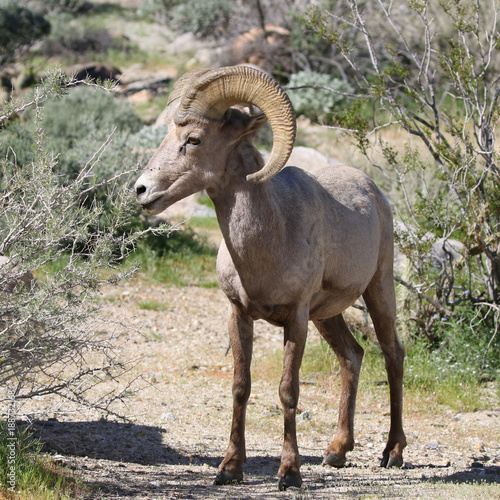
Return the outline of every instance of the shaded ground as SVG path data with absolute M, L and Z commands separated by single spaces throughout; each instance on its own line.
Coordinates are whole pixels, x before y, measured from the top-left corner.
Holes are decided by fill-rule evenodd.
M 231 378 L 232 362 L 225 330 L 226 301 L 218 289 L 187 288 L 166 288 L 137 282 L 105 295 L 111 312 L 125 309 L 131 324 L 144 327 L 145 336 L 138 335 L 129 344 L 129 356 L 145 356 L 138 367 L 151 383 L 129 402 L 125 412 L 131 423 L 99 420 L 95 414 L 67 412 L 54 418 L 42 411 L 51 401 L 41 399 L 31 403 L 33 413 L 38 415 L 37 428 L 49 451 L 60 456 L 58 460 L 73 468 L 88 486 L 86 498 L 141 499 L 152 498 L 235 499 L 254 498 L 500 498 L 500 409 L 467 413 L 458 413 L 433 402 L 432 396 L 406 400 L 405 425 L 409 444 L 405 454 L 406 465 L 402 470 L 386 470 L 378 467 L 389 424 L 387 386 L 365 382 L 360 387 L 356 420 L 356 445 L 345 468 L 339 470 L 321 467 L 321 457 L 331 437 L 336 420 L 339 382 L 336 373 L 302 379 L 298 437 L 303 463 L 302 470 L 304 481 L 303 489 L 278 492 L 275 476 L 278 469 L 282 434 L 282 414 L 277 393 L 282 339 L 280 329 L 258 322 L 256 326 L 253 390 L 249 405 L 247 435 L 248 461 L 245 467 L 245 482 L 240 485 L 216 487 L 212 482 L 227 445 L 231 414 Z M 162 304 L 162 310 L 144 310 L 138 306 L 146 302 Z M 310 332 L 309 343 L 319 342 L 316 332 Z

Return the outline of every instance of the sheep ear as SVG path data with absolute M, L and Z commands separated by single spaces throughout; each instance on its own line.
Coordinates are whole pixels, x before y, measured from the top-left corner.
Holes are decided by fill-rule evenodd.
M 221 123 L 221 127 L 224 131 L 232 136 L 233 140 L 237 141 L 246 136 L 255 136 L 260 128 L 267 122 L 267 118 L 263 113 L 256 115 L 250 115 L 237 109 L 230 108 L 226 112 Z
M 248 132 L 246 133 L 257 133 L 260 128 L 267 123 L 268 120 L 266 115 L 262 113 L 261 114 L 250 117 L 248 128 Z
M 261 127 L 268 121 L 266 115 L 262 114 L 254 115 L 249 115 L 237 112 L 232 110 L 225 124 L 232 129 L 235 139 L 240 139 L 245 136 L 255 136 Z

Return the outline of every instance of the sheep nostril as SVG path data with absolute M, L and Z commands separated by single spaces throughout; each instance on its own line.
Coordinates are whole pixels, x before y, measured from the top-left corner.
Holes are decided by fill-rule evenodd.
M 140 185 L 136 187 L 136 195 L 139 196 L 144 193 L 146 192 L 146 187 L 144 185 Z

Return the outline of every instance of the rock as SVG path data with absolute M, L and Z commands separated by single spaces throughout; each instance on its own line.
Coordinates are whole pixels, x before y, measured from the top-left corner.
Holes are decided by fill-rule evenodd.
M 103 80 L 109 80 L 118 81 L 121 71 L 115 67 L 105 63 L 92 62 L 90 63 L 82 64 L 73 66 L 67 69 L 66 73 L 70 75 L 74 75 L 77 80 L 81 80 L 88 78 Z
M 171 413 L 167 411 L 162 414 L 160 418 L 164 421 L 176 421 L 176 420 L 175 416 Z
M 125 91 L 129 93 L 132 92 L 138 92 L 144 90 L 157 90 L 166 86 L 171 80 L 169 76 L 165 74 L 159 73 L 159 74 L 143 79 L 133 81 L 126 86 Z
M 169 47 L 169 52 L 174 55 L 181 53 L 191 52 L 195 52 L 206 47 L 206 42 L 197 38 L 194 33 L 188 32 L 176 37 L 172 42 Z
M 306 421 L 310 421 L 312 417 L 310 412 L 308 411 L 303 411 L 303 412 L 298 415 L 297 414 L 296 420 L 297 422 Z
M 341 163 L 324 155 L 315 149 L 313 148 L 299 146 L 293 148 L 292 152 L 285 166 L 295 166 L 303 169 L 313 174 L 321 168 L 329 166 L 340 165 Z M 266 151 L 260 151 L 265 161 L 269 158 L 270 153 Z
M 146 89 L 144 89 L 140 91 L 132 94 L 127 97 L 128 100 L 134 104 L 146 104 L 152 101 L 153 99 L 153 94 L 150 90 Z
M 440 448 L 440 444 L 437 442 L 431 442 L 426 445 L 427 450 L 428 449 L 433 450 L 438 450 Z
M 485 452 L 485 448 L 483 442 L 479 441 L 475 441 L 474 444 L 474 448 L 476 452 L 483 453 Z
M 68 465 L 70 462 L 67 458 L 62 455 L 61 455 L 57 454 L 59 455 L 54 455 L 52 458 L 53 463 L 60 465 Z
M 285 73 L 291 70 L 291 51 L 290 40 L 291 34 L 289 30 L 281 26 L 268 24 L 263 27 L 256 27 L 238 36 L 233 42 L 230 54 L 231 55 L 230 64 L 236 64 L 249 63 L 270 72 L 276 67 L 276 61 L 280 61 L 280 65 Z
M 198 200 L 201 194 L 197 193 L 186 198 L 172 205 L 165 211 L 161 214 L 161 218 L 163 221 L 172 219 L 177 221 L 194 217 L 207 217 L 214 218 L 216 217 L 215 210 L 208 206 L 199 204 Z

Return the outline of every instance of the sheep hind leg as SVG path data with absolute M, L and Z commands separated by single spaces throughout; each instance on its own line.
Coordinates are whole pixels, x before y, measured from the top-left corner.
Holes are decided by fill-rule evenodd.
M 351 333 L 342 316 L 342 314 L 334 317 L 320 321 L 314 321 L 315 326 L 334 351 L 339 361 L 341 373 L 341 392 L 337 430 L 331 443 L 324 453 L 323 466 L 344 467 L 346 460 L 346 453 L 354 448 L 354 419 L 356 399 L 359 377 L 363 356 L 363 350 Z
M 404 348 L 397 335 L 395 326 L 396 320 L 396 307 L 392 270 L 381 277 L 376 275 L 369 285 L 363 296 L 374 325 L 375 331 L 384 356 L 389 385 L 391 424 L 387 444 L 383 452 L 381 467 L 401 467 L 403 463 L 403 450 L 406 446 L 406 439 L 403 429 L 402 417 L 403 401 L 403 376 Z
M 233 397 L 233 417 L 229 445 L 226 452 L 225 457 L 219 467 L 214 483 L 218 485 L 241 482 L 243 478 L 242 466 L 246 461 L 245 428 L 246 410 L 251 388 L 251 375 L 250 370 L 253 345 L 253 319 L 240 315 L 236 306 L 231 304 L 228 324 L 229 333 L 234 361 L 234 371 L 232 391 Z

